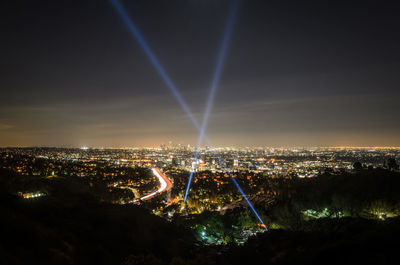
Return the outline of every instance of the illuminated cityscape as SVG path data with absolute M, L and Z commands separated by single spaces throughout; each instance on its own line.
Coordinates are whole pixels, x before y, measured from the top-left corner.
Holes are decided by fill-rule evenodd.
M 84 147 L 78 148 L 34 148 L 1 148 L 3 163 L 16 157 L 24 157 L 21 166 L 13 167 L 17 165 L 11 162 L 9 167 L 24 175 L 71 175 L 83 177 L 98 176 L 105 177 L 114 176 L 92 170 L 96 168 L 109 167 L 116 169 L 121 168 L 138 167 L 151 168 L 155 167 L 163 170 L 190 171 L 194 168 L 195 172 L 209 171 L 214 174 L 227 171 L 221 166 L 218 156 L 223 157 L 230 172 L 246 172 L 263 175 L 267 177 L 314 177 L 326 171 L 339 173 L 352 170 L 355 162 L 361 162 L 363 167 L 368 168 L 387 167 L 386 162 L 388 158 L 400 156 L 400 147 L 326 147 L 304 148 L 236 148 L 232 147 L 220 148 L 211 148 L 207 147 L 199 149 L 199 158 L 195 159 L 193 155 L 195 151 L 195 147 L 180 145 L 170 145 L 164 144 L 157 148 L 147 148 L 101 149 Z M 32 168 L 28 168 L 24 161 L 31 162 L 37 159 L 47 161 L 48 167 L 43 171 L 35 172 Z M 63 168 L 69 164 L 79 165 L 72 168 Z
M 109 202 L 122 204 L 137 203 L 159 196 L 163 198 L 164 205 L 157 208 L 159 213 L 173 205 L 179 205 L 178 211 L 168 212 L 170 218 L 173 213 L 185 214 L 192 213 L 199 214 L 206 210 L 224 210 L 243 206 L 242 197 L 235 191 L 226 172 L 226 168 L 245 188 L 251 200 L 267 200 L 271 202 L 279 195 L 268 185 L 276 179 L 314 178 L 324 174 L 339 175 L 345 173 L 353 173 L 358 162 L 365 170 L 384 169 L 399 169 L 389 167 L 388 160 L 400 157 L 400 148 L 392 147 L 381 148 L 373 147 L 366 148 L 354 147 L 298 148 L 287 149 L 283 148 L 220 148 L 213 150 L 207 147 L 200 150 L 198 159 L 194 158 L 195 147 L 169 144 L 156 148 L 97 149 L 87 147 L 71 149 L 61 148 L 1 148 L 1 168 L 12 170 L 26 176 L 35 176 L 51 179 L 74 177 L 79 178 L 91 187 L 103 184 L 110 188 L 107 198 L 112 198 Z M 183 201 L 186 182 L 190 172 L 194 172 L 193 184 L 195 188 L 187 203 Z M 18 192 L 25 198 L 32 198 L 46 195 L 43 190 Z M 221 156 L 226 162 L 226 167 L 220 166 L 220 161 L 216 156 Z M 160 176 L 164 174 L 169 184 L 164 181 Z M 161 194 L 166 191 L 167 197 Z M 147 170 L 152 169 L 152 174 Z
M 400 113 L 399 102 L 400 66 L 399 3 L 373 0 L 353 1 L 137 0 L 77 1 L 19 0 L 3 2 L 0 77 L 2 90 L 0 94 L 0 264 L 80 265 L 85 264 L 108 265 L 311 265 L 393 264 L 398 258 L 398 239 L 400 235 Z

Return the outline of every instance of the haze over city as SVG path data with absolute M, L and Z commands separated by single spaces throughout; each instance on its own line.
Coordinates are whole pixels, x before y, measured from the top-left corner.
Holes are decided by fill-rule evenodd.
M 373 1 L 337 2 L 324 3 L 320 2 L 240 1 L 206 133 L 216 146 L 400 146 L 399 100 L 399 52 L 398 15 L 396 9 Z M 170 141 L 195 145 L 198 133 L 125 25 L 108 1 L 12 1 L 4 4 L 1 20 L 5 27 L 3 31 L 1 73 L 0 146 L 91 146 L 95 147 L 156 146 Z M 128 1 L 124 2 L 127 11 L 196 116 L 201 122 L 229 7 L 230 1 L 208 1 L 201 1 Z
M 0 108 L 0 252 L 0 264 L 103 265 L 313 265 L 393 264 L 398 258 L 398 239 L 400 235 L 400 88 L 400 3 L 374 0 L 349 1 L 221 0 L 15 0 L 2 3 L 1 13 Z

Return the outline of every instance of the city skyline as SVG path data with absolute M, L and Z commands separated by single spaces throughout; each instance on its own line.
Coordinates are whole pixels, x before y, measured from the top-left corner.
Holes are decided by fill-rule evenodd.
M 278 146 L 266 145 L 262 146 L 262 145 L 215 145 L 211 146 L 205 145 L 201 145 L 198 150 L 217 149 L 215 150 L 232 149 L 237 149 L 239 150 L 248 149 L 254 150 L 261 149 L 293 150 L 297 149 L 301 150 L 303 149 L 307 150 L 318 149 L 372 149 L 370 150 L 379 149 L 400 149 L 400 146 L 392 145 L 368 145 L 363 146 L 359 145 L 291 145 L 282 145 Z M 180 148 L 187 148 L 194 151 L 196 148 L 195 144 L 180 143 L 176 143 L 169 142 L 165 143 L 150 145 L 145 145 L 129 146 L 125 145 L 117 146 L 97 146 L 83 145 L 79 146 L 75 145 L 32 145 L 4 146 L 0 146 L 0 148 L 6 149 L 9 148 L 23 148 L 21 149 L 30 148 L 55 148 L 78 149 L 86 150 L 91 149 L 95 150 L 108 149 L 122 150 L 137 149 L 152 149 L 173 148 L 171 149 Z M 173 143 L 170 147 L 168 143 Z
M 19 0 L 3 2 L 0 20 L 2 27 L 0 71 L 0 204 L 2 235 L 0 242 L 0 258 L 5 264 L 190 265 L 322 264 L 390 264 L 399 257 L 396 241 L 400 236 L 400 74 L 400 3 L 374 0 L 353 1 L 209 0 Z

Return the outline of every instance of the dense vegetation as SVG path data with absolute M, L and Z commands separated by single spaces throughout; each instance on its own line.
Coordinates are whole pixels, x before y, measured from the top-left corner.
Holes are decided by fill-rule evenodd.
M 284 196 L 280 197 L 274 206 L 265 210 L 269 223 L 274 223 L 286 229 L 301 229 L 305 225 L 307 228 L 307 221 L 310 220 L 324 217 L 329 218 L 338 218 L 347 217 L 373 219 L 382 220 L 400 215 L 400 193 L 397 191 L 400 184 L 400 177 L 399 173 L 380 169 L 366 170 L 356 171 L 352 173 L 343 173 L 339 175 L 324 174 L 316 178 L 306 179 L 293 179 L 287 183 L 287 191 Z
M 262 230 L 250 211 L 245 208 L 236 208 L 223 213 L 206 211 L 199 215 L 178 216 L 171 222 L 150 213 L 144 206 L 110 204 L 93 196 L 87 186 L 71 178 L 52 179 L 52 186 L 47 186 L 48 180 L 33 183 L 22 176 L 6 170 L 0 171 L 0 203 L 1 219 L 0 260 L 2 264 L 170 264 L 311 264 L 315 263 L 334 264 L 387 264 L 391 258 L 397 258 L 397 246 L 394 242 L 400 235 L 399 203 L 400 197 L 398 190 L 400 182 L 400 174 L 386 170 L 363 170 L 337 175 L 325 174 L 317 178 L 307 179 L 276 180 L 275 184 L 271 181 L 278 195 L 274 203 L 267 206 L 261 201 L 254 203 L 270 230 L 266 233 L 253 233 Z M 47 196 L 27 200 L 15 195 L 18 187 L 26 189 L 36 186 L 47 187 Z M 250 236 L 246 243 L 242 239 Z M 207 245 L 214 242 L 221 245 Z
M 153 215 L 141 207 L 132 205 L 118 205 L 101 203 L 88 193 L 85 186 L 63 179 L 54 180 L 50 195 L 35 199 L 24 200 L 8 192 L 9 184 L 22 177 L 3 170 L 1 174 L 1 199 L 0 208 L 1 216 L 0 220 L 1 234 L 1 257 L 5 262 L 4 264 L 43 264 L 120 264 L 129 255 L 141 255 L 152 254 L 166 259 L 170 259 L 175 256 L 185 256 L 190 254 L 194 241 L 192 234 L 185 230 L 177 227 L 161 218 Z

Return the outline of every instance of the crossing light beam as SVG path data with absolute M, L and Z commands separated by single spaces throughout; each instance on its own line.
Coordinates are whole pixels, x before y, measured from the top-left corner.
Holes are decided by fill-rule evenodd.
M 208 97 L 200 130 L 199 137 L 197 143 L 194 157 L 194 161 L 197 161 L 198 157 L 199 149 L 203 141 L 204 136 L 212 106 L 214 101 L 215 95 L 222 73 L 223 66 L 228 48 L 231 37 L 236 14 L 238 8 L 239 0 L 235 0 L 232 5 L 229 13 L 222 41 L 219 52 L 217 58 L 216 66 L 211 85 Z M 192 166 L 192 170 L 189 177 L 185 194 L 184 201 L 186 203 L 187 198 L 190 188 L 192 180 L 194 168 Z
M 178 90 L 157 58 L 134 23 L 129 16 L 124 8 L 118 0 L 110 0 L 110 1 L 118 13 L 132 35 L 137 41 L 152 64 L 157 71 L 184 111 L 188 116 L 196 128 L 211 147 L 211 142 L 205 134 L 201 128 L 202 128 L 194 116 L 189 107 L 186 103 Z M 228 171 L 228 173 L 233 182 L 256 216 L 261 223 L 264 224 L 257 212 L 235 179 L 231 175 Z M 215 154 L 220 158 L 218 159 L 222 159 L 217 153 Z M 218 62 L 217 65 L 218 68 Z

